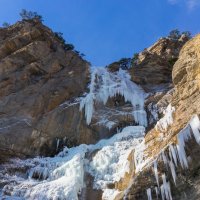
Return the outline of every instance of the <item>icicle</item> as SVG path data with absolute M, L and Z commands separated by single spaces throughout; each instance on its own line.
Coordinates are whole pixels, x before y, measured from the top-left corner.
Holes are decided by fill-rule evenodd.
M 162 184 L 160 187 L 162 200 L 165 200 L 164 185 Z
M 85 115 L 87 123 L 88 124 L 90 124 L 94 110 L 94 101 L 102 102 L 105 104 L 107 103 L 108 99 L 113 97 L 117 95 L 119 95 L 123 96 L 126 102 L 130 102 L 132 105 L 134 110 L 136 111 L 135 116 L 136 121 L 141 125 L 146 126 L 147 126 L 146 111 L 145 113 L 144 106 L 144 100 L 146 96 L 146 95 L 142 89 L 142 88 L 138 86 L 138 85 L 131 81 L 131 78 L 129 74 L 124 70 L 119 70 L 118 72 L 112 73 L 108 72 L 107 69 L 103 68 L 96 68 L 92 73 L 91 77 L 91 81 L 89 89 L 90 89 L 89 93 L 81 100 L 80 105 L 80 109 L 81 111 L 84 107 L 85 109 Z
M 182 168 L 188 168 L 188 165 L 186 153 L 184 148 L 185 147 L 181 145 L 183 144 L 177 144 L 177 149 L 180 163 L 181 163 Z
M 147 190 L 147 194 L 148 200 L 152 200 L 151 188 L 148 188 Z
M 171 191 L 169 182 L 166 181 L 166 177 L 164 173 L 162 176 L 163 183 L 161 187 L 161 191 L 162 199 L 164 200 L 166 198 L 168 200 L 172 200 Z
M 94 95 L 93 93 L 89 93 L 80 103 L 80 110 L 84 109 L 82 108 L 85 107 L 85 115 L 87 124 L 90 124 L 91 122 L 92 117 L 94 108 L 93 109 L 94 103 Z
M 57 139 L 56 151 L 57 151 L 59 147 L 60 139 Z
M 176 173 L 174 164 L 171 159 L 169 162 L 169 164 L 171 171 L 172 176 L 175 184 L 176 184 Z
M 148 127 L 147 126 L 147 118 L 146 111 L 142 110 L 137 110 L 133 111 L 133 114 L 135 122 L 142 126 Z
M 171 153 L 175 164 L 177 167 L 177 158 L 176 149 L 174 149 L 174 147 L 171 143 L 169 146 L 169 150 Z M 171 160 L 172 160 L 172 159 L 171 158 Z
M 172 124 L 173 122 L 173 117 L 172 115 L 175 110 L 175 108 L 170 105 L 172 104 L 169 104 L 166 109 L 163 113 L 164 113 L 164 117 L 160 119 L 157 123 L 155 127 L 156 129 L 157 130 L 166 131 L 168 126 Z
M 29 178 L 33 178 L 38 177 L 36 178 L 40 179 L 44 180 L 48 178 L 49 174 L 49 169 L 46 167 L 36 166 L 38 167 L 35 167 L 30 170 L 28 174 Z
M 155 159 L 154 164 L 154 171 L 157 183 L 158 187 L 159 185 L 158 172 L 157 165 L 157 161 Z
M 198 144 L 200 144 L 200 123 L 199 119 L 197 115 L 195 115 L 195 117 L 194 115 L 190 121 L 190 123 L 189 123 L 193 132 L 195 139 Z
M 155 187 L 155 190 L 157 198 L 158 200 L 158 187 Z
M 185 141 L 187 141 L 191 136 L 190 131 L 188 126 L 186 127 L 182 130 L 181 131 L 178 135 L 178 144 L 176 145 L 179 158 L 179 160 L 181 164 L 182 168 L 188 168 L 188 163 L 186 154 L 185 149 Z
M 161 153 L 164 164 L 167 166 L 168 163 L 167 158 L 163 150 Z
M 63 140 L 64 145 L 66 142 L 67 137 L 65 136 Z

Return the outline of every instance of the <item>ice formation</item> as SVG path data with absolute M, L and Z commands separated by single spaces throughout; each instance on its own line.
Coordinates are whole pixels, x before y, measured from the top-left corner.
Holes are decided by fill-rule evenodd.
M 30 199 L 46 200 L 53 199 L 67 199 L 78 200 L 78 195 L 81 191 L 81 190 L 84 186 L 84 170 L 83 166 L 84 162 L 82 155 L 77 155 L 72 158 L 72 159 L 61 166 L 52 171 L 51 175 L 50 173 L 50 178 L 46 181 L 44 181 L 27 190 L 24 196 L 25 198 Z
M 135 110 L 134 112 L 133 110 L 133 115 L 136 123 L 138 123 L 138 124 L 143 126 L 146 127 L 147 127 L 147 116 L 146 111 L 142 110 Z
M 192 132 L 194 137 L 194 138 L 199 145 L 200 143 L 200 121 L 198 116 L 194 115 L 185 127 L 178 133 L 177 138 L 177 144 L 170 144 L 163 150 L 159 153 L 157 157 L 161 158 L 161 161 L 163 161 L 166 167 L 169 167 L 173 178 L 174 183 L 176 184 L 176 167 L 178 167 L 179 163 L 182 168 L 185 169 L 189 168 L 188 159 L 185 149 L 186 143 L 188 140 L 192 138 Z M 164 173 L 162 176 L 163 184 L 162 184 L 159 189 L 158 179 L 157 164 L 157 159 L 153 161 L 153 164 L 154 172 L 158 187 L 158 192 L 160 188 L 162 200 L 172 200 L 172 197 L 169 182 L 166 181 L 166 176 Z M 167 157 L 165 153 L 167 150 L 169 153 L 169 158 Z M 172 110 L 174 109 L 168 109 L 172 111 Z
M 127 159 L 133 148 L 137 146 L 141 143 L 140 139 L 135 139 L 139 137 L 143 140 L 144 127 L 125 127 L 127 128 L 123 129 L 123 133 L 131 134 L 129 133 L 133 132 L 131 133 L 133 134 L 128 136 L 128 140 L 117 141 L 112 145 L 107 145 L 100 149 L 93 158 L 92 163 L 91 161 L 89 171 L 95 178 L 95 184 L 97 188 L 105 188 L 107 183 L 112 182 L 118 181 L 124 176 L 125 172 L 129 172 L 129 167 L 130 163 Z
M 108 189 L 106 185 L 120 180 L 129 170 L 130 164 L 128 160 L 128 156 L 133 149 L 140 148 L 140 144 L 144 141 L 144 134 L 145 128 L 142 126 L 128 126 L 119 133 L 115 134 L 112 138 L 101 140 L 96 145 L 87 145 L 83 144 L 79 146 L 71 148 L 66 148 L 56 156 L 52 158 L 38 158 L 21 161 L 20 165 L 24 165 L 29 162 L 30 168 L 28 172 L 28 178 L 14 180 L 17 184 L 6 186 L 11 188 L 11 195 L 16 198 L 23 199 L 23 198 L 32 200 L 36 199 L 40 200 L 57 199 L 78 200 L 81 191 L 85 186 L 84 178 L 85 172 L 90 173 L 94 178 L 94 187 L 103 190 L 103 196 L 110 200 L 115 198 L 114 197 L 120 192 L 114 189 Z M 86 156 L 93 152 L 98 152 L 90 158 Z M 7 191 L 5 186 L 3 191 Z
M 110 131 L 112 128 L 116 123 L 113 121 L 111 121 L 105 118 L 102 119 L 95 124 L 99 125 L 103 125 L 109 129 Z
M 152 200 L 151 189 L 152 188 L 148 188 L 147 190 L 147 194 L 148 200 Z
M 196 114 L 195 117 L 194 115 L 190 121 L 190 123 L 189 123 L 195 138 L 196 141 L 199 145 L 200 143 L 200 121 L 198 116 Z
M 150 159 L 145 158 L 144 152 L 146 148 L 145 141 L 143 140 L 138 148 L 136 148 L 134 152 L 134 157 L 135 171 L 137 174 L 140 170 L 141 172 L 145 166 L 149 163 Z
M 59 147 L 60 141 L 60 139 L 57 139 L 56 150 L 57 151 Z
M 158 198 L 158 194 L 159 196 L 158 191 L 158 187 L 155 187 L 155 189 L 157 200 Z
M 182 129 L 178 135 L 178 144 L 176 145 L 179 159 L 180 165 L 181 163 L 182 168 L 188 168 L 188 163 L 187 156 L 185 150 L 185 142 L 187 142 L 191 137 L 190 123 L 183 129 Z M 192 118 L 190 122 L 194 119 Z M 192 130 L 193 134 L 195 133 Z
M 92 116 L 94 112 L 94 104 L 97 102 L 101 102 L 105 105 L 110 97 L 111 98 L 117 95 L 119 95 L 123 96 L 126 102 L 130 102 L 133 107 L 133 114 L 136 119 L 135 121 L 140 125 L 147 125 L 146 114 L 144 110 L 144 100 L 147 95 L 144 92 L 141 87 L 140 87 L 136 84 L 130 80 L 131 78 L 127 71 L 119 69 L 121 70 L 118 71 L 113 73 L 109 72 L 108 72 L 106 68 L 95 68 L 92 72 L 91 78 L 91 82 L 89 88 L 89 93 L 84 97 L 80 103 L 80 111 L 84 108 L 86 120 L 87 124 L 91 124 Z
M 149 122 L 150 124 L 154 122 L 154 121 L 158 121 L 158 110 L 157 105 L 156 105 L 152 103 L 150 103 L 147 107 L 149 111 L 151 114 L 149 117 Z
M 157 161 L 155 159 L 154 164 L 154 172 L 156 179 L 158 187 L 159 185 L 158 172 L 157 165 Z
M 158 121 L 155 128 L 158 130 L 165 131 L 167 130 L 167 127 L 173 123 L 173 113 L 175 110 L 175 108 L 170 105 L 172 104 L 169 104 L 166 109 L 166 110 L 163 111 L 164 116 Z
M 172 200 L 172 198 L 170 186 L 169 182 L 166 181 L 166 176 L 164 173 L 162 176 L 163 183 L 160 188 L 161 190 L 161 192 L 162 200 L 166 200 L 164 199 L 168 200 Z
M 174 164 L 172 161 L 169 161 L 169 164 L 171 171 L 172 176 L 175 184 L 176 184 L 176 172 Z
M 164 151 L 162 151 L 161 154 L 162 159 L 165 165 L 166 167 L 168 163 L 168 161 Z
M 170 144 L 169 147 L 170 155 L 173 155 L 169 157 L 173 157 L 174 162 L 177 167 L 177 155 L 176 150 L 172 144 Z M 172 161 L 172 158 L 171 159 Z

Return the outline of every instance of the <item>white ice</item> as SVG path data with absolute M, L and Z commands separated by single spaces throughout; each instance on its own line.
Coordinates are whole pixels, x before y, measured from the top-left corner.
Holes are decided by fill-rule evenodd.
M 158 198 L 158 187 L 155 187 L 155 189 L 157 200 Z
M 172 176 L 175 184 L 176 184 L 176 172 L 174 164 L 172 160 L 171 161 L 170 159 L 169 164 L 171 171 Z
M 96 68 L 92 71 L 91 78 L 91 82 L 89 88 L 89 93 L 84 97 L 80 103 L 80 111 L 84 108 L 86 120 L 87 124 L 91 124 L 92 116 L 94 112 L 94 107 L 95 103 L 101 102 L 105 104 L 107 103 L 108 99 L 118 95 L 124 96 L 125 102 L 129 102 L 131 103 L 133 107 L 133 111 L 137 110 L 138 112 L 137 113 L 136 120 L 139 124 L 140 125 L 147 125 L 146 119 L 143 118 L 146 117 L 144 113 L 144 100 L 147 95 L 138 85 L 131 81 L 131 78 L 127 71 L 123 70 L 120 69 L 120 70 L 114 73 L 108 72 L 106 68 L 102 68 L 98 67 L 100 68 Z
M 166 109 L 166 110 L 163 111 L 164 116 L 157 122 L 155 127 L 157 130 L 166 131 L 168 126 L 172 124 L 173 122 L 173 113 L 175 110 L 175 108 L 170 105 L 172 104 L 169 104 Z
M 121 135 L 117 135 L 112 138 L 112 141 L 106 141 L 102 147 L 100 142 L 95 146 L 101 146 L 101 149 L 99 150 L 93 158 L 89 166 L 89 172 L 94 176 L 95 180 L 95 187 L 97 188 L 104 189 L 108 183 L 115 183 L 113 182 L 118 181 L 124 176 L 126 172 L 128 173 L 130 168 L 130 164 L 128 160 L 128 157 L 132 150 L 136 148 L 140 148 L 141 141 L 142 143 L 143 141 L 144 131 L 144 127 L 140 126 L 131 126 L 123 129 Z M 120 140 L 118 136 L 122 137 L 121 138 Z M 112 142 L 115 141 L 114 143 Z
M 166 200 L 164 199 L 168 200 L 172 200 L 172 198 L 170 186 L 169 182 L 166 181 L 166 176 L 164 173 L 162 176 L 163 183 L 160 188 L 161 190 L 161 192 L 162 200 Z
M 198 116 L 196 115 L 194 115 L 190 121 L 190 123 L 189 123 L 191 127 L 193 133 L 196 141 L 199 145 L 200 143 L 200 121 Z
M 147 194 L 148 200 L 152 200 L 151 188 L 148 188 L 147 190 Z
M 154 161 L 154 167 L 153 165 L 154 171 L 154 172 L 156 179 L 158 187 L 159 187 L 159 183 L 158 174 L 157 164 L 157 160 Z
M 185 142 L 188 141 L 189 138 L 191 138 L 191 133 L 189 127 L 190 126 L 186 126 L 183 130 L 181 130 L 177 137 L 178 139 L 178 144 L 176 145 L 179 159 L 180 165 L 181 163 L 182 168 L 188 168 L 188 164 L 187 157 L 185 150 Z
M 13 187 L 11 194 L 13 197 L 19 197 L 32 200 L 46 200 L 50 199 L 57 200 L 57 199 L 64 200 L 78 200 L 80 192 L 85 186 L 84 179 L 84 175 L 87 170 L 94 178 L 94 187 L 99 188 L 103 191 L 103 195 L 109 199 L 111 199 L 118 194 L 118 190 L 111 190 L 106 187 L 108 183 L 115 183 L 115 181 L 119 181 L 130 169 L 130 162 L 128 161 L 128 157 L 131 151 L 137 148 L 140 148 L 140 144 L 144 141 L 144 134 L 145 128 L 142 126 L 130 126 L 125 128 L 119 133 L 118 133 L 109 139 L 100 140 L 96 145 L 85 145 L 83 144 L 79 146 L 71 148 L 66 148 L 56 156 L 52 158 L 40 158 L 30 159 L 20 162 L 25 163 L 32 162 L 33 167 L 29 171 L 29 177 L 27 180 L 23 180 L 18 179 L 16 185 L 9 185 L 9 187 Z M 85 155 L 93 152 L 97 152 L 91 158 L 87 158 Z M 39 179 L 33 179 L 37 175 Z
M 177 154 L 176 150 L 172 144 L 170 144 L 169 147 L 169 149 L 172 155 L 175 165 L 177 166 Z

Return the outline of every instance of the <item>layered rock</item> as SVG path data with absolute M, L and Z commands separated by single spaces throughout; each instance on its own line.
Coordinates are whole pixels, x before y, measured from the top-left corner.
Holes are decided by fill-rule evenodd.
M 177 135 L 189 122 L 195 114 L 200 115 L 200 107 L 199 103 L 200 95 L 200 86 L 199 82 L 200 68 L 200 35 L 197 36 L 185 44 L 180 53 L 179 59 L 175 64 L 173 68 L 172 77 L 174 85 L 174 91 L 172 91 L 169 99 L 167 96 L 163 96 L 160 102 L 165 99 L 168 98 L 168 103 L 171 103 L 175 110 L 173 114 L 173 123 L 168 126 L 167 130 L 160 130 L 156 128 L 151 129 L 147 134 L 145 138 L 147 148 L 145 154 L 147 158 L 151 158 L 152 160 L 157 159 L 157 155 L 165 149 L 170 144 L 177 144 Z M 200 189 L 198 180 L 200 175 L 199 170 L 200 165 L 199 160 L 200 147 L 192 137 L 187 143 L 186 152 L 189 157 L 189 169 L 187 170 L 182 169 L 179 164 L 176 170 L 177 176 L 177 181 L 176 186 L 173 182 L 173 178 L 169 169 L 168 173 L 162 162 L 159 162 L 158 167 L 159 165 L 158 171 L 160 185 L 162 183 L 160 178 L 163 173 L 166 173 L 170 182 L 173 198 L 174 199 L 198 199 Z M 147 199 L 146 189 L 151 188 L 153 192 L 152 197 L 156 199 L 156 193 L 153 187 L 157 186 L 156 180 L 153 169 L 152 170 L 153 164 L 141 171 L 138 175 L 133 173 L 135 177 L 133 182 L 129 189 L 126 199 Z M 129 181 L 133 178 L 129 177 Z M 161 194 L 159 194 L 159 198 L 161 198 Z
M 122 61 L 112 64 L 107 68 L 115 74 L 110 74 L 105 70 L 99 70 L 99 73 L 94 74 L 93 85 L 87 95 L 83 94 L 87 91 L 89 64 L 73 51 L 65 51 L 53 32 L 38 21 L 32 20 L 19 22 L 7 29 L 0 29 L 0 163 L 13 156 L 17 157 L 43 155 L 54 155 L 62 150 L 64 146 L 70 147 L 78 146 L 74 148 L 65 148 L 63 152 L 53 158 L 41 158 L 22 161 L 15 160 L 13 164 L 0 165 L 0 175 L 3 181 L 0 182 L 0 197 L 1 195 L 1 187 L 5 185 L 4 190 L 4 195 L 11 195 L 17 191 L 14 195 L 23 196 L 24 191 L 33 189 L 33 198 L 38 195 L 34 191 L 40 191 L 45 196 L 44 191 L 47 187 L 56 193 L 56 180 L 64 177 L 66 181 L 68 173 L 73 172 L 73 177 L 82 183 L 76 191 L 71 187 L 74 196 L 78 196 L 82 199 L 102 199 L 105 191 L 118 192 L 114 200 L 125 199 L 147 199 L 147 193 L 151 187 L 153 199 L 156 199 L 155 187 L 162 183 L 161 177 L 164 172 L 171 186 L 173 199 L 198 199 L 200 194 L 199 178 L 200 174 L 199 170 L 200 166 L 199 158 L 200 148 L 192 137 L 187 143 L 186 152 L 189 157 L 189 170 L 185 171 L 180 165 L 176 167 L 177 181 L 175 186 L 171 173 L 158 158 L 161 152 L 165 151 L 169 155 L 169 144 L 174 145 L 178 143 L 177 136 L 195 114 L 200 115 L 200 35 L 187 42 L 188 38 L 184 34 L 178 39 L 162 38 L 152 46 L 139 54 L 132 67 L 129 66 L 131 60 L 123 60 L 123 67 L 121 66 Z M 138 171 L 135 160 L 136 151 L 143 143 L 143 136 L 145 123 L 141 119 L 137 121 L 137 115 L 133 112 L 148 115 L 148 125 L 146 129 L 144 158 L 146 162 Z M 166 128 L 159 128 L 158 120 L 162 119 L 162 111 L 167 108 L 171 112 L 173 120 Z M 148 93 L 148 97 L 139 86 L 131 82 L 127 73 L 122 70 L 120 74 L 120 68 L 128 69 L 133 81 L 140 85 Z M 86 120 L 84 111 L 80 112 L 79 105 L 86 98 L 85 106 Z M 103 140 L 95 145 L 79 145 L 94 143 L 102 138 L 107 138 L 118 133 L 109 140 Z M 35 187 L 35 181 L 27 185 L 28 173 L 37 183 L 39 187 Z M 154 161 L 158 166 L 158 176 L 157 181 L 154 173 L 157 166 L 152 170 Z M 128 134 L 118 132 L 128 125 Z M 116 172 L 123 177 L 118 182 L 118 177 L 111 178 Z M 93 187 L 97 180 L 102 184 L 99 189 Z M 130 170 L 121 172 L 117 164 L 127 170 L 127 162 Z M 87 120 L 87 109 L 90 116 L 92 110 L 92 118 Z M 24 182 L 18 179 L 19 174 L 24 177 Z M 73 183 L 65 186 L 77 186 L 75 179 Z M 62 182 L 58 184 L 58 189 L 63 188 Z M 45 180 L 42 189 L 40 184 L 43 179 Z M 14 165 L 19 162 L 21 167 Z M 48 175 L 54 179 L 48 179 Z M 123 162 L 118 158 L 120 155 Z M 18 193 L 19 188 L 23 190 Z
M 171 76 L 172 68 L 176 60 L 178 59 L 179 53 L 182 47 L 189 39 L 186 35 L 182 34 L 182 36 L 178 39 L 174 39 L 166 37 L 160 39 L 154 44 L 150 47 L 139 53 L 137 57 L 132 59 L 126 59 L 127 62 L 126 67 L 131 75 L 134 82 L 140 85 L 148 92 L 153 92 L 159 89 L 162 90 L 163 88 L 167 89 L 172 88 L 172 81 Z M 110 64 L 108 67 L 111 71 L 116 71 L 120 69 L 124 67 L 125 58 L 124 60 Z
M 32 155 L 45 154 L 52 155 L 63 145 L 74 145 L 84 143 L 90 143 L 95 141 L 95 133 L 91 138 L 92 130 L 87 128 L 81 113 L 79 111 L 79 107 L 76 99 L 86 91 L 88 80 L 89 82 L 89 63 L 82 59 L 79 55 L 72 51 L 65 51 L 61 43 L 52 31 L 37 20 L 30 20 L 16 23 L 8 28 L 0 29 L 0 143 L 1 153 L 0 158 L 4 155 Z

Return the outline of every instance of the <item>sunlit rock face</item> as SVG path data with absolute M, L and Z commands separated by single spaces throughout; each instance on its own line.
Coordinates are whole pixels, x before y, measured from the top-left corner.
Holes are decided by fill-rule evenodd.
M 8 28 L 4 28 L 0 29 L 0 145 L 1 153 L 0 158 L 4 159 L 9 155 L 20 156 L 47 155 L 52 155 L 56 153 L 56 148 L 57 140 L 60 139 L 60 144 L 59 148 L 66 144 L 71 145 L 96 141 L 95 136 L 91 138 L 92 131 L 88 129 L 83 122 L 81 113 L 79 111 L 79 106 L 76 99 L 86 91 L 89 78 L 89 64 L 73 51 L 65 51 L 59 41 L 51 30 L 37 21 L 31 20 L 19 22 Z
M 199 106 L 200 92 L 199 82 L 200 66 L 199 48 L 200 50 L 200 36 L 198 35 L 186 43 L 183 47 L 180 53 L 179 58 L 173 67 L 172 76 L 174 87 L 173 91 L 170 92 L 170 98 L 163 96 L 157 106 L 163 105 L 160 103 L 166 99 L 175 108 L 171 116 L 173 117 L 173 123 L 169 124 L 165 130 L 156 126 L 148 132 L 145 138 L 147 147 L 146 152 L 146 157 L 157 163 L 157 175 L 160 186 L 163 184 L 163 173 L 167 178 L 167 182 L 170 184 L 172 199 L 199 199 L 199 194 L 200 188 L 198 180 L 200 175 L 198 170 L 200 165 L 199 160 L 199 154 L 200 150 L 199 141 L 199 128 L 200 130 L 199 122 L 200 110 Z M 128 199 L 146 199 L 145 193 L 149 193 L 149 199 L 151 197 L 156 199 L 156 191 L 155 187 L 159 188 L 156 179 L 153 162 L 139 174 L 131 187 L 127 196 Z M 164 158 L 163 160 L 162 152 L 164 152 L 168 161 L 167 167 L 165 167 Z M 160 190 L 159 198 L 162 199 L 162 193 Z M 177 166 L 175 160 L 172 158 L 177 156 Z M 163 197 L 163 199 L 171 199 L 171 197 Z M 172 145 L 173 147 L 176 150 L 172 150 Z M 150 193 L 149 187 L 151 190 L 151 196 Z
M 19 22 L 7 29 L 0 29 L 0 156 L 0 199 L 58 200 L 116 200 L 125 199 L 130 200 L 175 199 L 179 200 L 186 199 L 196 200 L 200 198 L 199 173 L 200 164 L 199 160 L 200 146 L 200 107 L 199 103 L 200 95 L 199 89 L 200 85 L 200 39 L 199 35 L 190 40 L 183 35 L 178 39 L 162 38 L 156 43 L 139 54 L 132 67 L 129 62 L 124 68 L 117 62 L 105 68 L 89 68 L 89 64 L 73 51 L 65 51 L 52 31 L 36 20 Z M 22 159 L 23 156 L 31 156 L 31 158 Z M 40 155 L 44 157 L 35 157 Z
M 115 62 L 107 66 L 110 71 L 116 71 L 122 68 L 126 67 L 130 74 L 133 81 L 141 86 L 148 92 L 153 92 L 158 89 L 162 90 L 164 87 L 166 91 L 167 90 L 172 87 L 172 80 L 171 75 L 173 66 L 179 56 L 180 51 L 183 46 L 189 39 L 184 33 L 179 39 L 174 39 L 166 37 L 159 39 L 156 43 L 140 52 L 135 60 L 129 61 L 131 59 L 121 62 Z

